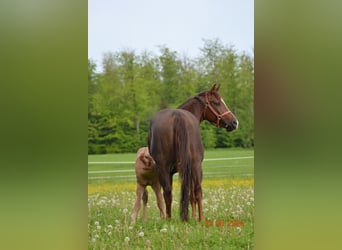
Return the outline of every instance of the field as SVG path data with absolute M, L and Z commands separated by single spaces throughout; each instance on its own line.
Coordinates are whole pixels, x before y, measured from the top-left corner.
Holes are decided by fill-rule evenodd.
M 135 199 L 135 190 L 136 186 L 134 168 L 135 154 L 92 155 L 88 155 L 88 249 L 95 249 L 239 249 L 253 249 L 254 245 L 254 150 L 225 149 L 206 150 L 203 165 L 203 207 L 206 220 L 201 223 L 192 219 L 187 223 L 182 223 L 179 218 L 179 191 L 180 187 L 177 173 L 174 178 L 172 213 L 172 219 L 168 221 L 160 219 L 155 197 L 152 189 L 148 186 L 149 198 L 147 212 L 147 221 L 143 222 L 141 218 L 141 210 L 136 224 L 130 226 L 130 219 Z

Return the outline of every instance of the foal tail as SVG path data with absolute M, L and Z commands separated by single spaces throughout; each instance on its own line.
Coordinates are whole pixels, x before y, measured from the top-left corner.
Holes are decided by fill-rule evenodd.
M 181 193 L 180 212 L 180 216 L 182 221 L 188 221 L 188 216 L 189 198 L 191 179 L 191 160 L 190 143 L 190 139 L 187 132 L 184 119 L 177 112 L 175 115 L 175 124 L 174 128 L 175 138 L 176 143 L 175 146 L 176 151 L 177 167 L 179 174 L 181 178 Z

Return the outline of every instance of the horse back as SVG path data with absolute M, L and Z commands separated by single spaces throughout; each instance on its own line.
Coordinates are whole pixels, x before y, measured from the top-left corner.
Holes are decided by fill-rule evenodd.
M 192 161 L 203 161 L 203 147 L 200 135 L 199 122 L 193 114 L 188 111 L 180 109 L 165 109 L 158 112 L 151 120 L 148 142 L 150 153 L 158 165 L 163 164 L 177 166 L 177 159 L 179 159 L 179 154 L 183 153 L 190 157 Z M 182 150 L 188 152 L 179 152 L 179 144 L 186 144 L 187 148 Z

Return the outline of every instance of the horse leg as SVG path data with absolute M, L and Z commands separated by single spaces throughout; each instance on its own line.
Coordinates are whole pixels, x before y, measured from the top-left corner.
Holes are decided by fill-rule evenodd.
M 147 207 L 148 196 L 148 192 L 145 186 L 142 196 L 143 204 L 143 221 L 146 221 L 147 217 L 147 211 L 146 213 Z
M 203 216 L 202 203 L 202 189 L 201 185 L 202 179 L 202 171 L 200 171 L 196 173 L 196 178 L 192 181 L 194 182 L 193 185 L 194 190 L 195 202 L 197 203 L 198 207 L 199 221 L 203 221 L 204 215 Z M 196 208 L 195 209 L 196 211 Z
M 169 177 L 167 177 L 160 175 L 159 176 L 160 183 L 163 189 L 163 193 L 166 209 L 166 217 L 167 219 L 171 219 L 171 212 L 172 194 L 172 176 L 171 173 Z
M 193 208 L 193 212 L 195 215 L 195 216 L 192 217 L 196 220 L 196 202 L 198 207 L 199 221 L 202 221 L 204 216 L 203 214 L 202 205 L 202 189 L 200 184 L 198 183 L 196 183 L 195 186 L 195 199 L 194 204 L 192 208 Z
M 165 208 L 163 198 L 161 192 L 161 187 L 159 183 L 155 183 L 152 187 L 155 193 L 157 201 L 157 204 L 160 211 L 160 215 L 161 219 L 164 219 L 165 217 Z
M 131 216 L 131 224 L 134 224 L 136 220 L 138 213 L 140 209 L 142 196 L 142 193 L 144 189 L 144 187 L 137 183 L 136 194 L 136 199 L 134 207 L 134 210 Z
M 199 220 L 200 222 L 203 221 L 204 215 L 203 216 L 202 201 L 202 189 L 200 184 L 198 190 L 196 197 L 196 199 L 198 206 Z
M 192 210 L 192 215 L 193 219 L 196 219 L 196 201 L 194 191 L 194 183 L 192 179 L 191 183 L 190 194 L 190 199 Z

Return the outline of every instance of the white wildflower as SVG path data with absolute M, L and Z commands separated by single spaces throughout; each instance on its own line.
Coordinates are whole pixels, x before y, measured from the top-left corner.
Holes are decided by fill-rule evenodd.
M 95 221 L 94 223 L 96 227 L 97 226 L 99 225 L 99 221 Z
M 163 228 L 159 231 L 162 233 L 166 233 L 167 232 L 167 228 Z
M 138 235 L 139 237 L 143 237 L 144 236 L 144 232 L 139 232 Z
M 124 207 L 123 212 L 125 215 L 128 211 L 128 209 L 126 208 L 125 209 Z
M 125 237 L 124 241 L 126 242 L 124 243 L 128 243 L 130 240 L 130 238 L 129 237 Z
M 108 225 L 107 228 L 111 230 L 113 229 L 113 226 L 112 225 Z

